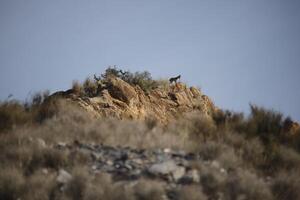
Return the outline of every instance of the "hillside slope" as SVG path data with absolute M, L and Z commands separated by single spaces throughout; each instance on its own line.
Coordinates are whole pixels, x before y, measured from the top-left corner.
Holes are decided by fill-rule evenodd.
M 82 83 L 75 82 L 70 90 L 57 92 L 51 95 L 41 93 L 32 97 L 32 102 L 23 103 L 13 100 L 0 103 L 0 199 L 11 200 L 19 199 L 26 200 L 36 199 L 41 200 L 92 200 L 96 199 L 119 200 L 194 200 L 227 200 L 250 199 L 279 200 L 285 199 L 300 200 L 300 127 L 298 123 L 278 112 L 253 105 L 250 105 L 251 112 L 249 116 L 217 108 L 210 99 L 198 89 L 179 82 L 171 83 L 165 80 L 153 80 L 148 72 L 125 72 L 110 67 L 106 72 L 93 80 L 88 78 Z

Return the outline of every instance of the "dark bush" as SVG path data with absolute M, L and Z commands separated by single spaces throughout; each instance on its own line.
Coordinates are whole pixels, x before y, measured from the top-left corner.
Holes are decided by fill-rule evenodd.
M 18 125 L 23 125 L 31 120 L 31 114 L 25 110 L 24 106 L 20 103 L 17 101 L 7 101 L 9 102 L 0 103 L 0 133 L 4 131 L 5 131 L 9 130 Z
M 41 105 L 36 108 L 32 108 L 32 112 L 36 112 L 34 113 L 35 119 L 35 121 L 41 123 L 47 119 L 51 118 L 57 114 L 58 114 L 59 110 L 61 107 L 62 101 L 57 97 L 57 99 L 56 97 L 48 99 L 41 104 Z
M 85 95 L 85 96 L 92 97 L 96 96 L 98 91 L 98 85 L 95 81 L 90 79 L 91 78 L 87 78 L 83 84 L 83 88 Z
M 282 131 L 283 123 L 283 116 L 281 113 L 271 110 L 267 110 L 263 108 L 254 105 L 250 105 L 251 110 L 251 114 L 248 123 L 247 129 L 249 134 L 259 136 L 265 144 L 269 144 L 279 139 L 281 131 Z
M 12 200 L 19 199 L 22 194 L 23 194 L 24 190 L 24 178 L 22 174 L 18 170 L 14 169 L 1 169 L 0 174 L 0 199 L 7 200 Z
M 272 187 L 272 191 L 274 196 L 276 200 L 281 200 L 285 199 L 290 200 L 299 200 L 300 198 L 300 186 L 299 173 L 298 173 L 294 171 L 290 171 L 289 173 L 281 173 L 275 178 L 271 187 Z
M 150 91 L 150 90 L 155 88 L 159 86 L 162 82 L 160 81 L 156 81 L 152 79 L 151 74 L 147 71 L 141 72 L 137 72 L 133 73 L 129 71 L 124 71 L 120 70 L 115 66 L 113 67 L 108 67 L 105 71 L 105 73 L 100 76 L 104 79 L 107 79 L 108 77 L 113 76 L 117 77 L 128 83 L 132 85 L 137 85 L 143 90 L 146 92 Z

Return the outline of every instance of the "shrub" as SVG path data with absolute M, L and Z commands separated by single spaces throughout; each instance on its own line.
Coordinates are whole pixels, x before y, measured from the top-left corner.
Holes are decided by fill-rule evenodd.
M 64 101 L 57 97 L 52 97 L 43 102 L 40 106 L 33 110 L 31 111 L 34 112 L 35 112 L 35 121 L 41 123 L 48 119 L 53 117 L 58 114 L 61 108 L 63 107 Z
M 111 67 L 110 65 L 101 76 L 103 79 L 106 79 L 110 76 L 114 76 L 120 78 L 122 78 L 121 74 L 121 70 L 117 69 L 116 66 Z M 126 74 L 128 73 L 129 75 L 129 72 L 125 72 Z
M 164 188 L 163 184 L 159 182 L 155 181 L 146 180 L 142 180 L 137 183 L 137 185 L 132 189 L 134 190 L 134 194 L 137 200 L 150 200 L 154 199 L 161 200 L 165 199 Z
M 254 174 L 253 174 L 246 170 L 242 169 L 238 169 L 236 173 L 230 175 L 228 179 L 226 181 L 224 185 L 225 197 L 226 195 L 225 199 L 260 199 L 269 200 L 273 199 L 272 194 L 268 186 L 264 181 L 260 179 Z
M 31 174 L 38 169 L 43 167 L 46 168 L 50 168 L 58 170 L 60 168 L 66 165 L 67 163 L 67 157 L 65 152 L 61 152 L 58 150 L 50 148 L 40 148 L 36 147 L 34 148 L 30 148 L 29 150 L 29 154 L 27 154 L 28 158 L 27 157 L 28 160 L 23 161 L 26 174 Z
M 74 169 L 72 174 L 73 174 L 72 180 L 68 183 L 66 193 L 69 197 L 74 200 L 82 200 L 86 194 L 86 189 L 89 182 L 88 177 L 89 177 L 87 173 L 88 169 L 82 168 L 76 168 L 78 169 Z
M 86 96 L 91 97 L 93 97 L 97 95 L 98 88 L 98 84 L 94 81 L 89 78 L 88 78 L 84 81 L 83 86 L 83 88 Z
M 262 140 L 265 144 L 269 144 L 279 139 L 283 124 L 282 115 L 281 113 L 271 110 L 267 110 L 263 108 L 255 106 L 256 105 L 250 105 L 251 109 L 251 114 L 250 118 L 248 122 L 248 126 L 247 128 L 249 133 L 253 135 L 258 135 Z
M 10 200 L 14 200 L 19 198 L 24 192 L 24 183 L 25 183 L 23 175 L 17 170 L 13 168 L 5 169 L 2 168 L 0 171 L 0 199 Z
M 202 188 L 199 186 L 183 186 L 183 187 L 177 190 L 176 192 L 180 200 L 204 200 L 208 199 L 206 195 L 202 192 Z
M 84 90 L 82 85 L 77 81 L 73 81 L 72 85 L 72 89 L 74 93 L 80 96 L 84 94 Z
M 300 169 L 300 155 L 292 149 L 287 148 L 283 146 L 280 146 L 275 149 L 270 150 L 268 150 L 272 152 L 267 152 L 266 159 L 263 167 L 269 172 L 275 173 L 281 170 L 285 170 L 287 171 L 295 169 Z
M 151 75 L 148 71 L 138 72 L 133 73 L 129 71 L 124 71 L 120 70 L 115 66 L 113 67 L 108 67 L 105 71 L 105 73 L 100 76 L 104 79 L 107 79 L 108 77 L 113 76 L 117 77 L 128 83 L 132 85 L 137 85 L 143 90 L 146 92 L 148 92 L 153 89 L 158 87 L 161 84 L 165 84 L 164 82 L 160 81 L 156 81 L 152 79 Z
M 43 171 L 38 171 L 33 174 L 27 177 L 26 178 L 25 190 L 24 194 L 21 199 L 28 200 L 47 200 L 51 199 L 51 195 L 52 189 L 56 187 L 56 183 L 55 178 L 51 173 L 51 175 L 43 173 L 41 172 Z
M 174 122 L 169 124 L 168 128 L 173 132 L 179 135 L 184 138 L 186 138 L 191 141 L 197 142 L 197 143 L 201 142 L 205 142 L 211 140 L 216 140 L 218 137 L 218 133 L 215 125 L 213 120 L 208 116 L 203 115 L 201 112 L 193 112 L 186 114 L 179 119 Z
M 31 107 L 38 106 L 42 104 L 49 96 L 50 93 L 49 90 L 45 90 L 47 91 L 39 92 L 36 93 L 32 96 L 31 101 L 32 102 L 25 104 L 25 108 L 27 104 L 28 105 Z
M 221 144 L 214 141 L 210 141 L 204 144 L 199 145 L 199 153 L 203 160 L 213 160 L 217 158 L 221 153 L 222 150 L 224 150 L 225 146 Z
M 292 200 L 296 200 L 300 199 L 300 186 L 299 173 L 295 171 L 290 171 L 288 174 L 287 172 L 278 174 L 273 181 L 272 186 L 272 191 L 274 195 L 275 199 L 280 200 L 285 199 Z
M 219 194 L 222 188 L 222 186 L 225 180 L 225 177 L 223 176 L 215 170 L 211 168 L 202 166 L 200 180 L 201 185 L 203 189 L 203 191 L 209 198 L 207 199 L 220 199 Z
M 194 139 L 200 142 L 200 141 L 204 141 L 205 142 L 211 139 L 217 139 L 218 135 L 216 127 L 213 121 L 210 117 L 200 114 L 199 115 L 193 116 L 190 117 L 192 118 L 189 118 L 191 125 L 190 133 L 190 137 L 192 140 Z
M 23 125 L 30 121 L 31 119 L 31 114 L 25 110 L 24 106 L 20 103 L 17 101 L 10 101 L 6 102 L 0 103 L 0 133 L 5 131 L 10 130 L 18 125 Z

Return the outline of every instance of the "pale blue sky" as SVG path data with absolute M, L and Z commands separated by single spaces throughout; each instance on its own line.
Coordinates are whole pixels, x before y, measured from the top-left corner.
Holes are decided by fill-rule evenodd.
M 109 64 L 133 71 L 149 70 L 154 78 L 165 77 L 181 74 L 184 82 L 201 87 L 204 93 L 210 96 L 219 107 L 238 111 L 249 111 L 249 102 L 280 111 L 300 121 L 300 18 L 300 3 L 296 0 L 184 0 L 110 0 L 104 1 L 80 0 L 0 0 L 0 99 L 4 100 L 9 94 L 13 94 L 15 98 L 23 100 L 36 91 L 48 89 L 53 92 L 70 88 L 73 79 L 82 81 L 89 75 L 102 72 Z

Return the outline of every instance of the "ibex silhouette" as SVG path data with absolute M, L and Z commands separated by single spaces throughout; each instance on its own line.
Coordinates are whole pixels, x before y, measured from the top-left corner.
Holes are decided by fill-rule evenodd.
M 173 82 L 177 83 L 177 80 L 181 78 L 181 75 L 178 75 L 178 76 L 170 78 L 169 81 L 171 85 Z

